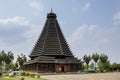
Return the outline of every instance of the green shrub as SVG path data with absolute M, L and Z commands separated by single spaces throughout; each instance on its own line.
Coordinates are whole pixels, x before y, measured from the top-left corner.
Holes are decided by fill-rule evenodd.
M 3 76 L 6 77 L 10 75 L 8 73 L 4 73 Z
M 20 76 L 29 76 L 33 77 L 40 78 L 40 74 L 32 72 L 30 72 L 22 71 L 21 73 L 20 71 Z
M 0 72 L 0 78 L 2 76 L 2 72 Z
M 21 77 L 22 76 L 26 76 L 26 72 L 25 71 L 21 71 L 23 72 L 20 72 Z
M 34 77 L 36 78 L 40 78 L 40 74 L 36 73 L 33 74 L 35 74 Z
M 37 74 L 37 78 L 40 78 L 40 74 Z
M 36 74 L 34 73 L 30 73 L 31 78 L 32 77 L 35 77 Z
M 28 76 L 31 74 L 28 72 L 26 72 L 25 75 Z

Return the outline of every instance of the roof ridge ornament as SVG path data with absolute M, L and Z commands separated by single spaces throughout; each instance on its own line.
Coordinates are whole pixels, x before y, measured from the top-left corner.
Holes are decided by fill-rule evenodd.
M 57 17 L 55 13 L 54 14 L 52 7 L 50 13 L 47 14 L 47 18 L 56 18 Z
M 53 9 L 51 7 L 51 13 L 53 13 Z

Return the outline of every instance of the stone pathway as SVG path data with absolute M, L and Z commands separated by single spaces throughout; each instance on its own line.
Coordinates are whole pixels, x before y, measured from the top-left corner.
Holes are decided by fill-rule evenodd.
M 41 77 L 46 79 L 49 80 L 120 80 L 120 72 L 116 72 L 114 73 L 103 73 L 89 74 L 70 74 L 66 75 L 68 74 L 62 75 L 42 75 Z

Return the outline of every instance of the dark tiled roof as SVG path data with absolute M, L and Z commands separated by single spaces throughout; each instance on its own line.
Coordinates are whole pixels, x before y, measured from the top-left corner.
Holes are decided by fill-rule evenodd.
M 41 34 L 37 41 L 37 42 L 32 51 L 30 55 L 31 59 L 31 60 L 25 63 L 24 65 L 36 63 L 61 63 L 65 64 L 78 63 L 82 63 L 81 61 L 76 58 L 75 58 L 70 49 L 63 35 L 59 25 L 56 18 L 57 17 L 55 13 L 51 12 L 47 15 L 47 19 Z
M 43 55 L 59 55 L 72 56 L 71 50 L 70 49 L 63 35 L 57 20 L 56 18 L 56 14 L 52 12 L 51 12 L 47 15 L 47 19 L 41 34 L 37 41 L 37 42 L 32 51 L 30 55 L 30 57 L 34 56 L 38 57 L 36 56 Z
M 33 60 L 31 60 L 25 63 L 24 65 L 36 63 L 63 63 L 67 64 L 74 63 L 81 63 L 81 61 L 76 58 L 72 57 L 67 57 L 64 59 L 56 59 L 53 57 L 44 56 L 40 56 L 38 57 Z

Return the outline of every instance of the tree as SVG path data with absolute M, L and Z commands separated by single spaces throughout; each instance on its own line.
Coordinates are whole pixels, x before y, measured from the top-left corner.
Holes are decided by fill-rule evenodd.
M 10 70 L 15 70 L 15 65 L 13 61 L 12 61 L 7 65 L 7 69 Z
M 83 72 L 86 68 L 87 70 L 87 68 L 86 64 L 82 64 L 82 70 Z
M 1 51 L 0 54 L 0 71 L 2 71 L 2 70 L 3 62 L 2 64 L 3 60 L 3 56 Z
M 92 61 L 89 66 L 91 68 L 89 69 L 94 69 L 94 63 Z
M 6 64 L 10 64 L 14 58 L 13 53 L 10 51 L 9 51 L 6 56 L 7 56 L 7 58 L 5 62 Z
M 4 49 L 1 53 L 2 57 L 2 60 L 4 64 L 7 58 L 7 56 L 5 52 L 4 53 Z
M 87 72 L 88 70 L 88 65 L 91 60 L 91 56 L 89 55 L 90 56 L 84 55 L 83 59 L 87 66 Z
M 6 63 L 5 62 L 7 58 L 7 55 L 4 51 L 4 50 L 1 51 L 2 57 L 2 61 L 3 65 L 1 66 L 3 66 L 2 70 L 5 71 L 6 71 Z
M 0 62 L 3 62 L 3 66 L 4 66 L 6 72 L 6 68 L 8 70 L 9 69 L 8 65 L 11 63 L 14 58 L 13 53 L 10 51 L 7 53 L 4 52 L 4 50 L 0 53 L 0 57 L 3 57 L 1 58 L 0 59 L 2 60 Z
M 5 61 L 6 65 L 5 66 L 7 71 L 13 68 L 11 67 L 14 66 L 12 60 L 13 62 L 14 57 L 12 52 L 10 50 L 6 55 L 7 60 L 6 58 Z
M 110 62 L 111 61 L 106 61 L 104 64 L 100 59 L 98 62 L 98 67 L 101 72 L 103 72 L 105 70 L 109 71 L 111 67 Z
M 103 70 L 105 70 L 106 69 L 106 64 L 108 64 L 106 63 L 108 61 L 108 58 L 107 55 L 103 54 L 100 55 L 100 60 L 103 65 Z M 108 63 L 110 63 L 108 62 Z
M 100 56 L 100 60 L 104 63 L 108 60 L 108 56 L 104 54 L 101 54 Z
M 28 61 L 27 60 L 26 56 L 22 54 L 20 55 L 18 55 L 17 61 L 19 64 L 21 70 L 23 67 L 24 62 Z
M 92 59 L 94 60 L 95 64 L 95 71 L 96 69 L 96 65 L 99 58 L 99 55 L 97 53 L 92 55 Z
M 19 69 L 18 68 L 18 62 L 16 61 L 14 65 L 15 65 L 15 70 Z
M 99 60 L 97 64 L 100 71 L 103 72 L 103 68 L 104 68 L 103 64 L 101 60 Z
M 0 66 L 2 63 L 3 59 L 2 52 L 0 52 Z

